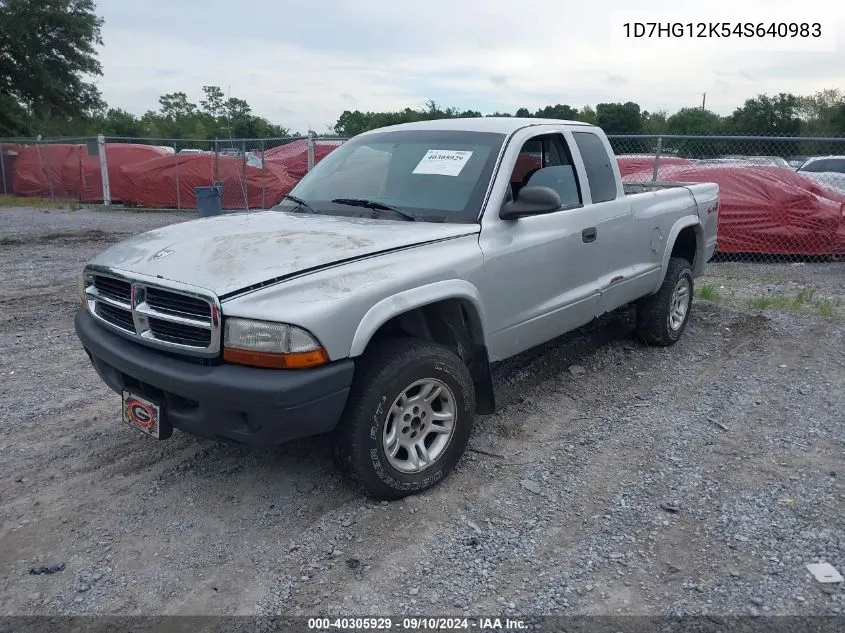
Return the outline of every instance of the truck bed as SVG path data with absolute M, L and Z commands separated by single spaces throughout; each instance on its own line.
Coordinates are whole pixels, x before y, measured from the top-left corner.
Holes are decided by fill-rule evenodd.
M 701 183 L 673 181 L 643 181 L 641 182 L 623 182 L 623 188 L 626 195 L 631 195 L 673 188 L 689 187 Z

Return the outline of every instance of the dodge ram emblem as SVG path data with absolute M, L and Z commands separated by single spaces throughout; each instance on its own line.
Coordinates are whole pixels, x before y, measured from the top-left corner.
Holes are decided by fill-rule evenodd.
M 157 260 L 162 259 L 172 254 L 174 251 L 169 249 L 165 249 L 159 251 L 154 254 L 152 258 L 153 260 Z

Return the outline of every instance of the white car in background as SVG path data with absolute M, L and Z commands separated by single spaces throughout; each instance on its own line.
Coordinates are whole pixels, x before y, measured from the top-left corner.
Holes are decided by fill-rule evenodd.
M 821 184 L 838 188 L 845 191 L 845 156 L 819 156 L 808 158 L 796 171 L 815 180 Z
M 789 163 L 784 158 L 777 156 L 759 156 L 729 155 L 722 158 L 725 162 L 730 161 L 740 161 L 756 165 L 781 167 L 790 168 Z

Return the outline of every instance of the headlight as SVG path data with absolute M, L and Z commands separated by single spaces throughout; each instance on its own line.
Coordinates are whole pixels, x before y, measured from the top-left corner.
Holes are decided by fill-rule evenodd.
M 223 358 L 227 362 L 258 367 L 285 369 L 305 368 L 322 365 L 328 362 L 328 355 L 317 340 L 308 332 L 298 327 L 287 324 L 238 318 L 225 318 Z

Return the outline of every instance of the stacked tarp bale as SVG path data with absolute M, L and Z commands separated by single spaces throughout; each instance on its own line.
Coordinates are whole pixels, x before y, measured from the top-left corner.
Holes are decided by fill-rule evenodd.
M 731 165 L 692 165 L 687 167 L 671 166 L 658 168 L 658 180 L 678 182 L 714 182 L 719 185 L 720 195 L 717 250 L 722 253 L 739 253 L 802 256 L 834 256 L 845 255 L 845 192 L 821 184 L 787 168 L 750 165 L 745 166 Z M 623 179 L 629 182 L 643 182 L 652 180 L 652 171 L 628 173 Z
M 619 155 L 616 158 L 622 176 L 647 170 L 653 170 L 656 159 L 656 156 L 632 155 Z M 688 166 L 694 164 L 694 160 L 672 156 L 661 156 L 659 160 L 659 166 Z
M 14 170 L 17 159 L 23 146 L 16 143 L 0 143 L 0 164 L 2 168 L 0 171 L 0 194 L 6 194 L 10 195 L 15 193 L 14 188 Z
M 288 174 L 298 181 L 308 172 L 308 146 L 307 139 L 298 140 L 264 151 L 261 155 L 267 164 L 275 164 L 283 166 Z M 340 140 L 316 140 L 314 146 L 314 164 L 319 162 L 344 142 Z
M 145 162 L 150 159 L 173 154 L 164 148 L 150 145 L 123 143 L 106 143 L 105 148 L 107 160 L 111 202 L 117 203 L 126 202 L 129 188 L 121 167 Z M 103 201 L 103 184 L 99 156 L 90 156 L 86 154 L 82 160 L 82 182 L 81 201 L 91 203 Z
M 21 147 L 14 165 L 12 183 L 12 187 L 17 195 L 50 198 L 58 198 L 79 199 L 83 187 L 82 166 L 83 157 L 86 150 L 83 144 L 40 143 Z
M 219 180 L 223 183 L 222 205 L 223 209 L 268 208 L 279 203 L 284 195 L 292 189 L 296 182 L 281 165 L 266 164 L 262 167 L 244 163 L 243 159 L 203 152 L 165 155 L 142 162 L 121 166 L 120 171 L 126 188 L 125 203 L 152 208 L 173 208 L 196 209 L 196 187 L 209 186 Z

